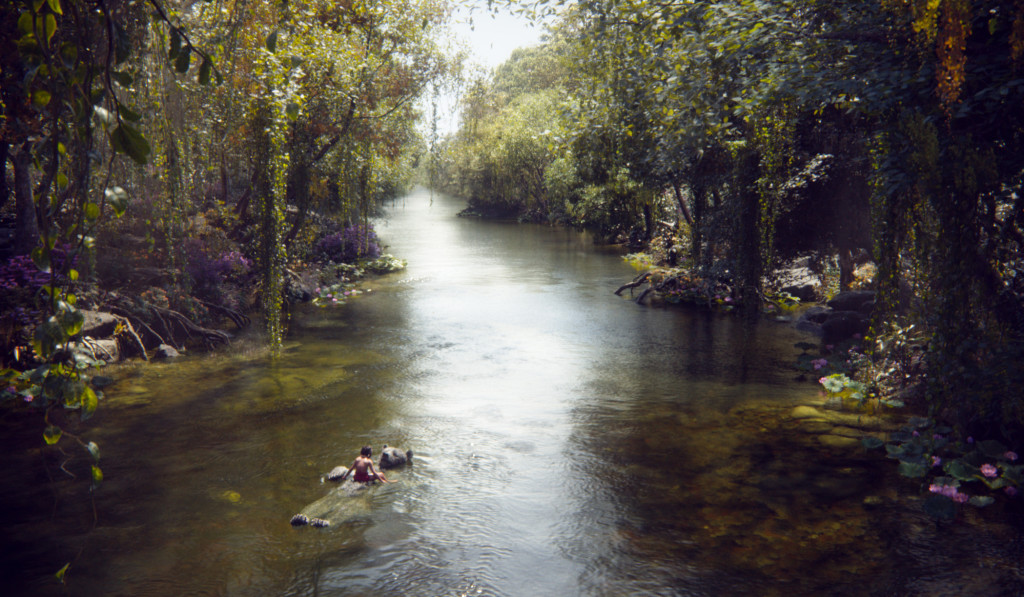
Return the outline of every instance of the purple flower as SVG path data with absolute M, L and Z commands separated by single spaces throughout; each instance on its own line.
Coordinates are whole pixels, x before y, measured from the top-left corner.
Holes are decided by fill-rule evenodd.
M 1017 460 L 1018 458 L 1018 454 L 1012 451 L 1008 451 L 1003 454 L 1004 458 L 1012 462 Z
M 1008 486 L 1004 488 L 1004 492 L 1010 497 L 1014 497 L 1018 494 L 1018 490 L 1013 486 Z
M 852 338 L 857 339 L 859 339 L 858 340 L 862 338 L 862 336 L 860 333 L 856 333 L 852 335 Z
M 942 461 L 941 457 L 933 455 L 931 458 L 933 468 L 935 466 L 939 466 L 942 462 Z
M 829 344 L 825 346 L 825 348 L 826 350 L 831 351 L 834 349 L 834 345 L 833 344 Z
M 998 471 L 996 467 L 990 464 L 985 464 L 981 465 L 980 469 L 982 473 L 985 477 L 992 478 L 996 477 L 998 475 Z
M 967 441 L 968 444 L 972 444 L 974 443 L 974 439 L 973 436 L 968 436 L 966 441 Z
M 965 503 L 970 500 L 967 494 L 956 492 L 954 490 L 954 494 L 951 497 L 952 500 L 957 503 Z
M 933 434 L 933 440 L 939 440 L 943 439 L 943 436 L 939 434 Z
M 912 432 L 912 436 L 915 437 L 919 437 L 920 435 L 919 431 L 915 430 Z
M 816 359 L 811 361 L 814 369 L 818 370 L 828 365 L 828 361 L 822 357 L 821 359 Z

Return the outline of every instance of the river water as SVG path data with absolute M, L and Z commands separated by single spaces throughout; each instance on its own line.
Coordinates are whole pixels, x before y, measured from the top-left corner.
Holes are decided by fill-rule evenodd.
M 389 252 L 410 261 L 407 270 L 369 281 L 368 291 L 342 307 L 303 307 L 293 314 L 283 356 L 274 360 L 240 340 L 228 353 L 120 369 L 97 415 L 81 433 L 102 446 L 105 478 L 93 507 L 83 486 L 54 470 L 67 457 L 39 447 L 37 421 L 6 411 L 1 422 L 9 456 L 3 469 L 3 585 L 15 594 L 132 595 L 610 596 L 615 595 L 902 595 L 1023 594 L 1018 505 L 966 510 L 956 523 L 938 526 L 920 513 L 920 486 L 894 477 L 894 465 L 842 438 L 858 435 L 857 425 L 793 417 L 794 408 L 822 404 L 815 384 L 794 380 L 795 342 L 808 339 L 781 323 L 746 326 L 733 316 L 673 308 L 641 307 L 611 291 L 635 274 L 616 250 L 595 246 L 586 234 L 561 229 L 456 218 L 461 202 L 420 189 L 392 205 L 376 227 Z M 363 444 L 414 450 L 413 465 L 387 474 L 395 483 L 357 491 L 321 480 L 332 467 L 350 463 Z M 288 520 L 300 510 L 331 520 L 330 528 L 292 528 Z M 67 469 L 81 473 L 87 461 L 69 444 Z M 66 586 L 58 586 L 52 574 L 69 561 Z

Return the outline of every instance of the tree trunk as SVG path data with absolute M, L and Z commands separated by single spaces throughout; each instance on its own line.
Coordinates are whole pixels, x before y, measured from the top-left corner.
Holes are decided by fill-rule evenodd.
M 14 187 L 16 207 L 16 226 L 14 242 L 14 251 L 16 255 L 28 254 L 37 245 L 39 238 L 39 229 L 35 205 L 33 199 L 31 173 L 31 154 L 27 147 L 23 147 L 13 155 L 14 177 Z
M 688 224 L 693 228 L 694 220 L 689 207 L 686 202 L 681 191 L 680 186 L 676 181 L 672 181 L 671 185 L 676 199 L 679 210 Z

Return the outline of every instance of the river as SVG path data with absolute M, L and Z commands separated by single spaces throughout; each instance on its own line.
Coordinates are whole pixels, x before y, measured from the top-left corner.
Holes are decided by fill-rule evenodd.
M 241 340 L 225 353 L 122 369 L 82 438 L 99 442 L 105 479 L 93 507 L 80 482 L 45 474 L 64 458 L 39 446 L 24 417 L 5 411 L 1 429 L 11 448 L 2 472 L 4 585 L 16 595 L 134 595 L 610 596 L 615 595 L 899 595 L 1022 594 L 1021 535 L 1005 505 L 968 511 L 955 523 L 938 526 L 919 511 L 920 486 L 894 476 L 895 465 L 856 446 L 827 444 L 828 430 L 789 417 L 796 406 L 821 403 L 816 384 L 794 380 L 795 343 L 807 339 L 787 325 L 766 321 L 752 327 L 727 314 L 638 305 L 611 292 L 635 274 L 617 250 L 595 246 L 586 234 L 564 229 L 457 218 L 460 201 L 420 189 L 394 203 L 376 227 L 389 252 L 408 260 L 408 269 L 369 281 L 366 292 L 341 307 L 302 307 L 293 314 L 283 354 L 275 360 Z M 394 483 L 354 492 L 321 479 L 332 467 L 350 463 L 364 443 L 373 446 L 375 459 L 384 443 L 415 451 L 413 465 L 388 473 Z M 320 505 L 330 528 L 290 527 L 291 515 Z M 77 448 L 68 444 L 69 471 L 86 465 Z M 52 574 L 69 561 L 65 587 L 58 586 Z

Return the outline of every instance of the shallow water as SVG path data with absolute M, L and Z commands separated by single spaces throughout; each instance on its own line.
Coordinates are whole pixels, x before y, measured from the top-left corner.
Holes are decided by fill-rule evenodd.
M 919 513 L 919 486 L 894 477 L 893 465 L 841 441 L 842 434 L 859 437 L 858 421 L 794 418 L 794 407 L 822 403 L 813 384 L 794 381 L 795 342 L 806 339 L 781 323 L 746 326 L 729 316 L 637 305 L 611 292 L 634 273 L 614 250 L 594 246 L 586 235 L 566 230 L 455 218 L 460 202 L 421 190 L 395 203 L 377 229 L 391 252 L 411 262 L 407 270 L 371 281 L 370 291 L 339 308 L 304 307 L 293 315 L 284 354 L 274 361 L 242 340 L 224 354 L 122 369 L 100 410 L 81 435 L 102 445 L 105 480 L 93 508 L 82 486 L 41 463 L 63 463 L 61 454 L 38 447 L 36 420 L 5 410 L 0 428 L 9 456 L 0 473 L 4 503 L 2 584 L 17 594 L 128 595 L 799 595 L 1012 595 L 1024 592 L 1018 511 L 1001 502 L 985 511 L 969 510 L 953 525 L 938 526 Z M 388 474 L 396 483 L 351 492 L 320 479 L 335 465 L 348 464 L 366 443 L 414 449 L 414 465 Z M 329 529 L 292 528 L 287 521 L 306 507 L 327 514 Z M 68 470 L 80 473 L 86 462 L 70 444 Z M 71 560 L 66 588 L 57 587 L 51 574 Z

